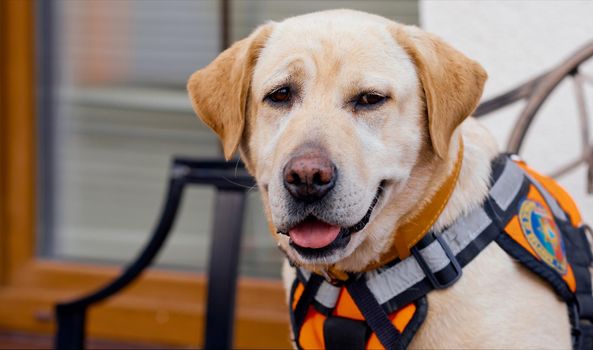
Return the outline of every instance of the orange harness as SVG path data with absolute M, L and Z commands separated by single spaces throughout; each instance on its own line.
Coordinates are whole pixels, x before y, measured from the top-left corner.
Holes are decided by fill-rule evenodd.
M 471 262 L 488 244 L 495 242 L 510 255 L 550 284 L 556 292 L 567 304 L 572 327 L 573 348 L 578 350 L 593 349 L 593 300 L 589 268 L 593 259 L 580 214 L 573 200 L 554 180 L 536 173 L 523 162 L 502 155 L 492 162 L 492 182 L 489 194 L 482 207 L 475 209 L 441 232 L 428 232 L 410 250 L 409 256 L 395 259 L 385 265 L 358 275 L 350 275 L 346 281 L 329 283 L 318 274 L 299 268 L 291 292 L 290 309 L 294 341 L 299 349 L 405 349 L 425 319 L 428 308 L 425 295 L 433 290 L 449 287 L 461 277 L 463 267 Z

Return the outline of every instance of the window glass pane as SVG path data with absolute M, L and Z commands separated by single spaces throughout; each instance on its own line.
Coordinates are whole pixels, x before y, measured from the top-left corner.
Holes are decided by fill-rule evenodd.
M 131 260 L 147 240 L 158 217 L 167 183 L 168 165 L 174 155 L 215 158 L 222 156 L 216 137 L 195 118 L 185 91 L 185 83 L 190 74 L 216 57 L 220 46 L 220 2 L 215 0 L 145 1 L 106 0 L 102 1 L 53 1 L 38 13 L 40 51 L 40 95 L 46 97 L 40 111 L 40 140 L 39 145 L 42 200 L 40 207 L 41 255 L 51 258 L 122 264 Z M 212 227 L 215 193 L 214 188 L 191 187 L 185 194 L 177 222 L 165 249 L 159 256 L 157 264 L 170 268 L 203 271 L 206 265 Z M 417 23 L 417 1 L 279 1 L 245 0 L 231 2 L 231 36 L 233 41 L 246 35 L 256 26 L 268 19 L 280 20 L 291 15 L 335 7 L 358 8 L 410 23 Z M 269 235 L 257 191 L 249 191 L 245 220 L 241 270 L 246 276 L 279 277 L 281 255 Z

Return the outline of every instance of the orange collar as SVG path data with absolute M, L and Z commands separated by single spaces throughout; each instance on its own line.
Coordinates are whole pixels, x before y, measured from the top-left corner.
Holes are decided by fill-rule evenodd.
M 446 206 L 457 183 L 462 164 L 464 147 L 462 139 L 460 136 L 457 159 L 452 172 L 441 185 L 437 191 L 432 197 L 428 203 L 419 209 L 416 214 L 410 216 L 398 227 L 393 235 L 394 239 L 390 250 L 384 253 L 378 261 L 367 266 L 363 271 L 370 271 L 398 258 L 402 260 L 410 256 L 410 249 L 423 238 L 434 224 Z M 325 271 L 318 273 L 332 280 L 345 280 L 349 277 L 347 273 L 339 270 L 332 266 Z

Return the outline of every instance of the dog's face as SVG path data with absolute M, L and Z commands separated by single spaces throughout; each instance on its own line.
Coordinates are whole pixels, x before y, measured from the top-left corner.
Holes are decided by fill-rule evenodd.
M 315 268 L 337 265 L 348 271 L 362 269 L 389 247 L 397 221 L 424 199 L 434 176 L 431 172 L 449 160 L 449 144 L 455 129 L 475 106 L 480 96 L 485 74 L 481 67 L 437 39 L 415 28 L 403 26 L 380 17 L 352 11 L 339 10 L 312 14 L 265 25 L 223 53 L 209 66 L 193 75 L 188 85 L 196 113 L 220 136 L 227 159 L 240 146 L 245 163 L 258 182 L 271 229 L 281 248 L 294 263 Z

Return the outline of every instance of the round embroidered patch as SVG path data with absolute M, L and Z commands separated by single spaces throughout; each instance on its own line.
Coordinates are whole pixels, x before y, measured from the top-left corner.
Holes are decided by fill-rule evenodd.
M 567 263 L 565 254 L 565 250 L 561 235 L 552 215 L 541 203 L 530 199 L 527 199 L 522 202 L 519 213 L 521 227 L 530 245 L 536 253 L 545 263 L 563 276 L 567 273 Z

